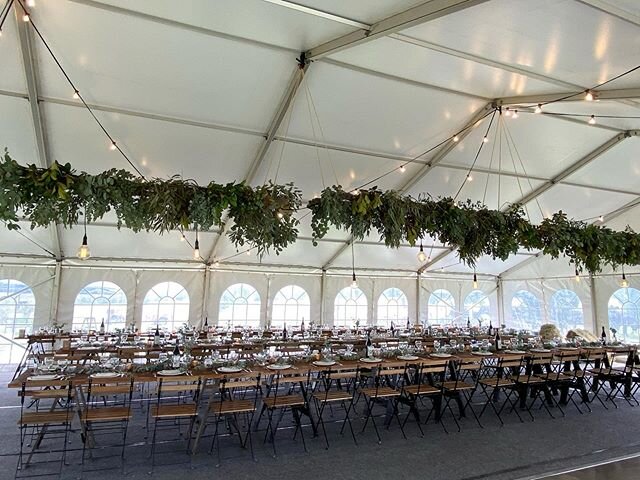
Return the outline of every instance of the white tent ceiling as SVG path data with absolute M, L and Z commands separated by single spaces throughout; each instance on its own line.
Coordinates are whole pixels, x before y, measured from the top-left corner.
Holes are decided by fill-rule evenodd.
M 199 181 L 295 182 L 307 200 L 332 183 L 353 189 L 409 161 L 481 117 L 492 102 L 508 105 L 533 104 L 587 88 L 640 64 L 640 3 L 630 0 L 431 0 L 370 0 L 336 1 L 232 0 L 177 2 L 166 0 L 36 0 L 31 17 L 95 112 L 126 153 L 147 176 L 165 177 L 176 174 Z M 634 223 L 636 209 L 618 211 L 640 197 L 640 141 L 636 137 L 640 119 L 601 116 L 640 116 L 640 73 L 636 72 L 603 87 L 598 102 L 585 102 L 579 97 L 544 107 L 547 112 L 575 113 L 575 117 L 521 114 L 518 119 L 494 119 L 488 143 L 475 163 L 472 182 L 464 182 L 487 127 L 489 117 L 463 134 L 460 142 L 437 149 L 375 182 L 381 189 L 396 188 L 412 195 L 452 196 L 463 186 L 459 198 L 483 201 L 493 209 L 524 200 L 532 222 L 560 209 L 577 219 L 593 220 L 602 215 L 618 229 Z M 77 100 L 39 39 L 12 11 L 0 40 L 0 141 L 19 162 L 44 164 L 57 160 L 89 172 L 129 167 L 122 157 L 108 149 L 108 141 Z M 346 269 L 352 264 L 348 233 L 334 230 L 313 247 L 308 216 L 301 219 L 300 240 L 279 255 L 245 255 L 216 231 L 203 233 L 200 242 L 205 259 L 238 265 Z M 88 228 L 94 261 L 192 262 L 190 249 L 177 233 L 163 236 L 116 229 L 111 216 Z M 82 236 L 79 228 L 29 230 L 26 222 L 21 233 L 0 230 L 0 254 L 7 259 L 20 256 L 72 258 Z M 421 268 L 414 248 L 387 249 L 374 234 L 354 247 L 357 268 L 412 272 Z M 425 269 L 469 272 L 446 247 L 424 239 L 432 259 Z M 521 252 L 504 262 L 481 258 L 477 271 L 495 276 L 528 264 L 534 252 Z M 292 82 L 302 50 L 313 59 L 300 86 Z M 591 127 L 581 115 L 597 115 L 597 124 Z M 290 94 L 292 104 L 278 115 Z

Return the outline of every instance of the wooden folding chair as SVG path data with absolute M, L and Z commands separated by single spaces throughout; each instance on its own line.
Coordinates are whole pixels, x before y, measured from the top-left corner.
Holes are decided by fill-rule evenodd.
M 484 359 L 482 370 L 480 374 L 481 378 L 478 383 L 487 399 L 478 416 L 480 419 L 489 405 L 500 422 L 502 427 L 504 424 L 501 414 L 508 403 L 511 407 L 511 411 L 515 412 L 520 422 L 524 422 L 518 410 L 519 406 L 517 400 L 512 399 L 513 394 L 518 398 L 518 389 L 519 379 L 523 375 L 524 355 L 504 355 L 494 359 Z M 504 394 L 505 398 L 500 408 L 496 407 L 500 393 Z
M 440 422 L 445 432 L 447 432 L 446 427 L 442 421 L 441 410 L 443 394 L 442 387 L 435 387 L 436 381 L 441 385 L 444 381 L 446 377 L 450 361 L 441 359 L 425 359 L 417 366 L 412 383 L 403 385 L 400 402 L 409 406 L 409 413 L 405 418 L 403 422 L 403 428 L 409 419 L 413 414 L 422 437 L 424 435 L 417 403 L 422 402 L 425 397 L 432 401 L 431 408 L 424 422 L 426 425 L 431 417 L 435 412 L 436 421 Z
M 353 401 L 356 390 L 355 388 L 349 388 L 357 377 L 357 371 L 335 371 L 330 369 L 320 373 L 318 384 L 322 388 L 313 394 L 318 420 L 317 422 L 322 429 L 327 450 L 329 445 L 323 414 L 327 406 L 332 410 L 332 405 L 339 404 L 345 412 L 340 433 L 343 434 L 345 426 L 348 424 L 354 443 L 357 443 L 350 417 L 350 413 L 353 409 L 354 405 Z M 347 381 L 347 389 L 342 388 L 341 382 Z

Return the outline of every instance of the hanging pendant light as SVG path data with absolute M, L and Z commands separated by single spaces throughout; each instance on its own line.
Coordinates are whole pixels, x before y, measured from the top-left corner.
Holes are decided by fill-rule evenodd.
M 581 279 L 580 280 L 580 275 L 577 267 L 576 266 L 575 273 L 575 279 L 576 283 L 579 283 Z
M 622 267 L 622 278 L 620 282 L 620 286 L 623 288 L 627 288 L 629 287 L 629 283 L 627 279 L 624 271 L 624 267 Z
M 351 243 L 352 255 L 352 279 L 351 288 L 353 289 L 358 288 L 358 287 L 355 270 L 355 265 L 354 246 L 354 242 L 352 239 Z
M 476 289 L 478 288 L 478 282 L 476 273 L 474 270 L 473 279 L 473 288 Z
M 195 239 L 193 255 L 194 260 L 199 260 L 200 258 L 199 244 L 198 235 L 197 224 L 195 227 L 195 235 L 196 235 Z
M 419 251 L 417 255 L 417 260 L 418 258 L 419 262 L 424 263 L 427 259 L 427 257 L 425 253 L 424 254 L 423 244 L 421 240 Z
M 86 212 L 85 210 L 84 223 L 84 233 L 82 243 L 77 252 L 77 258 L 81 260 L 85 260 L 90 258 L 91 255 L 88 243 L 86 225 Z

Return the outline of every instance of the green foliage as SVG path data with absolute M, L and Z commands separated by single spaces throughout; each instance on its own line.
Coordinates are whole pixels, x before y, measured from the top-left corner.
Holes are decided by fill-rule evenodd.
M 89 223 L 111 212 L 115 213 L 119 227 L 125 226 L 135 231 L 154 231 L 162 233 L 195 225 L 201 230 L 223 226 L 222 215 L 228 213 L 230 221 L 228 235 L 236 246 L 248 245 L 257 248 L 259 255 L 272 250 L 279 253 L 297 239 L 299 221 L 294 216 L 301 208 L 301 192 L 291 184 L 251 187 L 242 183 L 219 184 L 212 182 L 205 187 L 179 178 L 144 180 L 125 170 L 111 170 L 95 175 L 75 171 L 69 164 L 54 164 L 48 169 L 19 165 L 6 153 L 0 163 L 0 217 L 10 229 L 19 229 L 18 220 L 23 217 L 31 221 L 31 228 L 55 223 L 70 226 L 80 223 L 79 216 L 84 214 Z M 335 185 L 323 190 L 321 195 L 307 203 L 312 215 L 311 224 L 315 240 L 324 237 L 331 226 L 350 231 L 355 239 L 362 239 L 376 229 L 386 246 L 397 248 L 405 241 L 414 246 L 418 239 L 429 236 L 457 250 L 462 261 L 471 266 L 483 255 L 505 260 L 520 249 L 539 250 L 552 257 L 566 256 L 581 270 L 597 273 L 605 265 L 640 265 L 640 236 L 631 230 L 618 232 L 602 226 L 571 220 L 561 211 L 534 226 L 527 220 L 521 207 L 516 205 L 505 211 L 491 210 L 480 204 L 468 201 L 459 203 L 450 198 L 439 199 L 404 196 L 395 191 L 381 191 L 376 188 L 350 193 Z
M 540 250 L 554 258 L 564 255 L 577 265 L 578 269 L 595 273 L 600 271 L 604 265 L 640 265 L 640 236 L 629 229 L 623 232 L 617 232 L 605 227 L 569 219 L 561 211 L 537 225 L 531 224 L 525 217 L 522 208 L 516 205 L 505 211 L 490 210 L 481 204 L 469 202 L 457 203 L 450 198 L 435 199 L 403 196 L 394 191 L 381 192 L 375 188 L 358 191 L 356 195 L 345 191 L 338 185 L 324 190 L 319 198 L 311 200 L 308 205 L 312 213 L 312 227 L 315 238 L 322 238 L 331 226 L 349 230 L 358 241 L 369 234 L 372 229 L 376 229 L 387 246 L 397 247 L 404 241 L 414 246 L 419 238 L 430 236 L 447 245 L 458 250 L 461 261 L 473 267 L 477 259 L 484 255 L 504 260 L 521 248 L 529 250 Z
M 167 180 L 158 179 L 144 180 L 125 170 L 112 169 L 96 175 L 74 171 L 69 163 L 62 165 L 56 162 L 48 169 L 39 168 L 34 165 L 21 166 L 6 153 L 0 164 L 0 219 L 5 221 L 8 229 L 18 229 L 19 216 L 31 220 L 31 228 L 57 223 L 67 227 L 80 223 L 79 217 L 84 214 L 89 223 L 101 218 L 108 212 L 114 212 L 117 218 L 118 228 L 124 226 L 135 231 L 155 231 L 160 233 L 187 228 L 194 224 L 201 230 L 222 226 L 222 214 L 227 211 L 232 224 L 228 234 L 236 246 L 249 245 L 257 248 L 259 254 L 272 250 L 278 253 L 296 239 L 298 221 L 291 216 L 301 206 L 301 193 L 292 185 L 269 185 L 253 188 L 243 183 L 230 183 L 223 185 L 212 182 L 205 187 L 197 185 L 194 181 L 181 179 L 175 176 Z

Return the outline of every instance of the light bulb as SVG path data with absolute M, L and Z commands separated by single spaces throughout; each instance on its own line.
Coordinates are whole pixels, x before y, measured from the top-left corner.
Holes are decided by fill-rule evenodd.
M 282 219 L 284 216 L 282 212 L 278 212 L 277 215 L 278 219 Z
M 353 193 L 351 194 L 355 196 L 359 195 L 360 191 L 357 189 L 354 190 L 350 193 Z
M 35 0 L 27 0 L 26 3 L 27 6 L 32 8 L 35 7 Z
M 86 233 L 83 237 L 82 243 L 77 252 L 77 257 L 81 260 L 85 260 L 89 258 L 90 258 L 90 250 L 88 246 L 87 236 Z
M 627 281 L 625 273 L 623 271 L 622 276 L 622 278 L 620 284 L 621 287 L 623 288 L 627 288 L 629 285 L 628 281 Z
M 421 242 L 419 253 L 418 251 L 417 257 L 420 262 L 423 263 L 427 260 L 427 257 L 425 253 L 424 252 L 422 243 Z
M 457 136 L 456 134 L 453 138 L 453 142 L 458 142 L 459 140 L 458 134 Z
M 196 240 L 194 246 L 193 257 L 195 260 L 199 260 L 200 258 L 199 244 L 198 240 Z
M 600 222 L 604 222 L 604 216 L 602 215 L 601 214 L 598 218 L 598 219 Z
M 591 115 L 591 116 L 588 122 L 591 125 L 597 124 L 596 123 L 595 115 Z
M 518 115 L 517 110 L 514 110 L 512 117 L 512 119 L 517 119 L 518 117 Z
M 356 281 L 356 276 L 355 271 L 352 275 L 352 279 L 351 288 L 355 289 L 356 288 L 358 287 L 357 280 Z
M 0 37 L 2 37 L 2 31 L 0 28 Z
M 247 250 L 246 253 L 247 256 L 250 256 L 251 254 L 251 250 Z
M 478 284 L 477 277 L 476 273 L 474 271 L 473 280 L 473 288 L 476 289 L 478 288 Z
M 486 143 L 489 141 L 488 137 L 485 135 L 483 138 L 483 142 Z
M 512 114 L 509 108 L 507 107 L 504 113 L 505 118 L 506 117 L 510 117 Z
M 180 241 L 183 242 L 187 239 L 185 237 L 184 234 L 181 234 L 180 237 Z
M 580 281 L 580 277 L 578 269 L 576 267 L 575 272 L 575 280 L 578 284 Z
M 542 112 L 542 105 L 540 104 L 538 104 L 535 109 L 534 112 L 534 113 L 538 114 Z
M 115 141 L 112 141 L 111 146 L 110 144 L 109 148 L 111 151 L 115 151 L 117 147 Z
M 403 164 L 399 169 L 400 172 L 403 173 L 406 171 L 406 168 Z
M 219 261 L 215 261 L 214 263 L 214 267 L 217 268 L 221 265 L 220 264 Z
M 594 97 L 591 91 L 589 90 L 587 90 L 585 96 L 585 100 L 588 101 L 593 101 L 594 99 Z
M 73 99 L 77 100 L 80 99 L 79 92 L 78 90 L 75 90 L 73 94 Z
M 30 20 L 30 18 L 29 14 L 24 14 L 22 18 L 23 22 L 29 22 Z
M 473 179 L 472 175 L 470 174 L 468 174 L 466 180 L 469 182 L 471 182 Z

